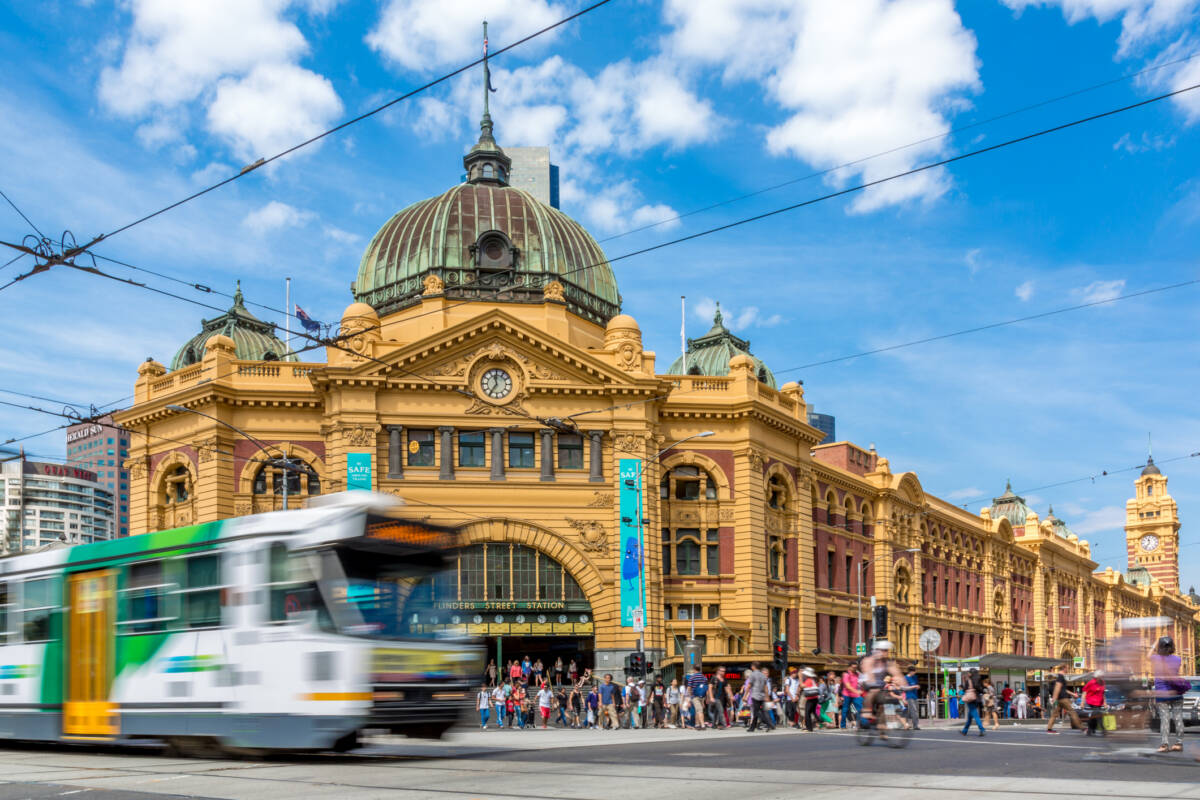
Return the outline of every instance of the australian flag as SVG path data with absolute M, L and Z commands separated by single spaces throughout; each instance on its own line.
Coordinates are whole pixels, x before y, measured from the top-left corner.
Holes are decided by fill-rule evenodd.
M 299 305 L 295 306 L 296 316 L 305 330 L 311 333 L 320 331 L 321 327 L 321 323 L 310 317 Z

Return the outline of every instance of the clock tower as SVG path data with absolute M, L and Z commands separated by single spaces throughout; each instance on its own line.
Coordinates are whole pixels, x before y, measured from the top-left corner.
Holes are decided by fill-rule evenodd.
M 1125 526 L 1127 546 L 1128 568 L 1144 567 L 1151 577 L 1169 591 L 1175 593 L 1180 592 L 1178 554 L 1180 525 L 1176 503 L 1167 492 L 1167 479 L 1155 464 L 1151 455 L 1135 484 L 1135 497 L 1127 501 Z

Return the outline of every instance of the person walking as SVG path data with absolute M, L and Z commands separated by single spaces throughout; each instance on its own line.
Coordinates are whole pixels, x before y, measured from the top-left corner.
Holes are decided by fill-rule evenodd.
M 784 703 L 784 727 L 800 727 L 800 718 L 803 708 L 803 703 L 801 693 L 801 687 L 802 681 L 797 667 L 790 667 L 783 681 Z
M 569 663 L 567 670 L 569 680 L 574 684 L 578 681 L 579 677 L 577 664 L 574 658 L 572 658 Z
M 841 690 L 842 702 L 840 720 L 840 727 L 844 729 L 848 727 L 847 721 L 852 718 L 856 722 L 862 710 L 863 694 L 860 688 L 857 667 L 851 667 L 842 673 L 841 684 Z
M 666 710 L 666 689 L 663 683 L 661 675 L 656 677 L 655 682 L 651 690 L 651 709 L 654 727 L 660 729 L 665 727 Z
M 1003 717 L 1007 719 L 1012 718 L 1012 701 L 1015 693 L 1009 683 L 1005 682 L 1000 694 L 1002 705 L 1002 711 Z
M 983 714 L 985 722 L 991 719 L 991 726 L 992 730 L 998 729 L 999 725 L 998 711 L 999 699 L 995 688 L 989 676 L 982 679 L 983 691 Z
M 491 691 L 486 683 L 482 683 L 477 694 L 477 709 L 479 713 L 481 726 L 481 730 L 486 730 L 490 714 L 491 698 Z
M 541 723 L 541 727 L 543 730 L 547 729 L 549 723 L 554 700 L 554 696 L 552 691 L 547 683 L 543 681 L 537 694 L 537 702 Z
M 1077 697 L 1076 693 L 1070 691 L 1064 674 L 1060 672 L 1053 676 L 1048 700 L 1043 707 L 1048 714 L 1048 721 L 1046 732 L 1055 735 L 1059 732 L 1054 730 L 1054 724 L 1059 717 L 1069 717 L 1072 729 L 1081 729 L 1083 726 L 1071 703 L 1070 698 Z
M 600 696 L 598 688 L 593 682 L 590 688 L 586 700 L 587 713 L 586 720 L 588 728 L 598 730 L 601 728 L 600 718 L 601 709 Z
M 565 728 L 570 726 L 567 716 L 569 709 L 569 691 L 567 686 L 563 684 L 558 684 L 554 689 L 554 704 L 557 711 L 557 724 Z
M 503 729 L 505 724 L 505 716 L 507 696 L 505 689 L 508 680 L 505 679 L 504 683 L 499 684 L 492 689 L 491 694 L 491 698 L 495 711 L 497 726 L 499 729 Z
M 485 671 L 485 678 L 487 686 L 491 687 L 496 685 L 497 673 L 497 667 L 495 659 L 490 659 Z
M 774 726 L 766 713 L 766 704 L 769 685 L 769 678 L 761 668 L 758 662 L 753 662 L 746 677 L 746 682 L 749 688 L 751 703 L 751 717 L 748 732 L 756 731 L 760 724 L 765 726 L 769 730 L 774 730 Z
M 826 677 L 826 692 L 823 715 L 826 727 L 837 727 L 839 708 L 841 697 L 840 693 L 841 685 L 835 672 L 829 671 Z
M 564 665 L 561 657 L 557 657 L 553 667 L 553 682 L 555 686 L 562 686 L 564 683 Z
M 581 690 L 579 685 L 572 685 L 567 697 L 569 726 L 574 729 L 581 728 L 581 717 L 583 710 L 583 699 L 581 696 Z
M 1182 751 L 1183 732 L 1182 715 L 1183 696 L 1190 688 L 1190 683 L 1179 676 L 1181 665 L 1181 657 L 1175 654 L 1175 646 L 1172 636 L 1163 636 L 1158 641 L 1150 660 L 1154 683 L 1155 702 L 1160 722 L 1161 743 L 1157 752 Z M 1169 746 L 1170 730 L 1173 721 L 1175 728 L 1175 743 Z
M 724 730 L 728 728 L 726 713 L 727 702 L 730 691 L 728 684 L 725 678 L 726 670 L 724 666 L 719 666 L 712 681 L 708 687 L 707 699 L 709 712 L 714 728 Z
M 620 688 L 613 683 L 613 675 L 605 674 L 602 683 L 599 688 L 599 698 L 601 709 L 601 718 L 598 722 L 602 728 L 607 723 L 613 731 L 620 728 L 620 721 L 617 711 L 616 703 L 620 693 Z
M 803 717 L 805 730 L 810 733 L 814 731 L 819 712 L 818 711 L 821 693 L 819 680 L 813 668 L 804 668 L 803 673 L 803 679 L 800 689 L 800 693 L 804 706 Z
M 669 712 L 667 727 L 673 729 L 679 727 L 681 723 L 681 709 L 682 693 L 677 679 L 673 679 L 666 691 L 666 701 Z
M 1017 694 L 1015 698 L 1016 710 L 1016 718 L 1022 720 L 1028 719 L 1029 695 L 1023 687 Z
M 962 736 L 967 736 L 972 720 L 978 727 L 980 738 L 986 734 L 981 720 L 980 713 L 984 691 L 983 683 L 979 676 L 979 670 L 972 668 L 966 676 L 962 685 L 962 701 L 965 707 L 966 721 L 961 731 Z
M 686 682 L 693 718 L 693 724 L 696 730 L 703 730 L 705 726 L 705 711 L 704 704 L 708 687 L 700 665 L 696 665 L 692 673 L 687 676 Z
M 906 708 L 908 719 L 911 729 L 915 731 L 920 730 L 919 695 L 919 683 L 916 667 L 911 667 L 905 672 L 906 684 L 904 692 L 907 703 Z
M 1105 703 L 1105 683 L 1097 672 L 1083 687 L 1084 705 L 1088 713 L 1087 724 L 1087 736 L 1093 735 L 1099 730 L 1103 736 L 1103 730 L 1100 724 Z

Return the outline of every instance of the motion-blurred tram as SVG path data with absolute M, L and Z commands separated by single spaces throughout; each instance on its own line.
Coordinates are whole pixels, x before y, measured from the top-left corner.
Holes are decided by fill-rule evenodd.
M 471 682 L 481 673 L 482 650 L 472 641 L 415 624 L 423 610 L 434 607 L 437 578 L 458 543 L 455 531 L 397 517 L 380 496 L 362 492 L 323 497 L 319 507 L 249 516 L 113 540 L 0 558 L 0 735 L 9 739 L 106 743 L 140 739 L 158 739 L 183 752 L 352 749 L 363 731 L 375 729 L 438 738 L 464 711 Z

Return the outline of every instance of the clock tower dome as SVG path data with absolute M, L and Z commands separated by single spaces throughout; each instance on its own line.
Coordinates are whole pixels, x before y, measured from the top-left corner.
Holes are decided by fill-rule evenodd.
M 1167 477 L 1163 475 L 1150 456 L 1140 476 L 1135 482 L 1135 497 L 1127 501 L 1125 526 L 1127 546 L 1128 568 L 1142 567 L 1146 569 L 1152 578 L 1170 592 L 1180 592 L 1178 554 L 1180 525 L 1176 503 L 1167 492 Z

